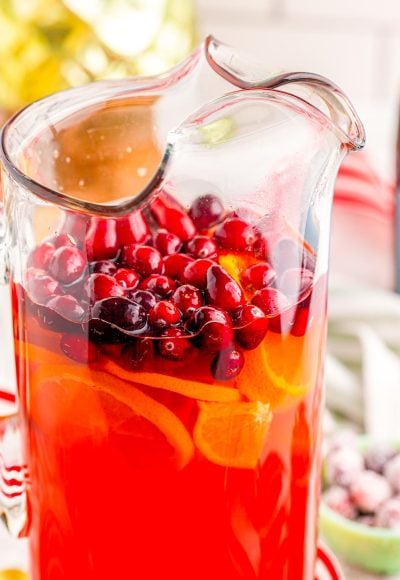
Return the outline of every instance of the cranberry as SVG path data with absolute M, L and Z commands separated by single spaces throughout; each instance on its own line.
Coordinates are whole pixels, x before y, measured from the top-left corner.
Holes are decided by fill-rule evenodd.
M 349 446 L 344 446 L 335 449 L 330 453 L 328 455 L 326 459 L 325 471 L 327 482 L 332 485 L 333 484 L 339 485 L 347 488 L 351 483 L 364 468 L 364 461 L 363 457 L 359 451 Z
M 257 236 L 254 227 L 243 220 L 238 218 L 229 218 L 217 227 L 214 234 L 218 244 L 226 249 L 240 251 L 251 249 L 256 240 Z
M 133 213 L 126 217 L 118 218 L 115 220 L 116 224 L 116 230 L 119 246 L 123 246 L 142 243 L 148 239 L 150 235 L 150 231 L 147 223 L 141 210 L 135 210 Z
M 117 297 L 113 298 L 109 298 L 97 301 L 92 310 L 92 317 L 109 323 L 125 331 L 133 333 L 141 332 L 146 328 L 147 322 L 147 315 L 145 309 L 140 305 L 124 297 Z
M 351 496 L 358 509 L 362 512 L 367 513 L 376 511 L 383 503 L 391 497 L 392 493 L 391 487 L 387 480 L 381 475 L 369 470 L 365 470 L 356 475 L 350 486 L 350 490 Z
M 123 247 L 122 256 L 122 261 L 128 266 L 136 271 L 141 277 L 147 277 L 153 274 L 160 274 L 163 269 L 163 262 L 162 257 L 158 250 L 150 246 L 131 245 Z
M 164 271 L 166 275 L 173 279 L 181 280 L 182 278 L 183 271 L 186 265 L 194 261 L 191 257 L 185 254 L 178 253 L 173 255 L 163 257 L 164 267 Z
M 239 284 L 219 265 L 215 264 L 208 269 L 207 274 L 206 299 L 212 305 L 220 307 L 230 312 L 243 305 L 245 301 L 243 292 Z
M 383 474 L 386 464 L 396 455 L 396 450 L 391 446 L 387 444 L 381 443 L 376 443 L 370 446 L 365 454 L 365 463 L 367 468 L 378 473 Z
M 180 238 L 174 234 L 165 230 L 159 230 L 153 237 L 153 242 L 154 246 L 163 256 L 175 254 L 179 252 L 182 246 L 182 242 Z
M 221 309 L 209 306 L 202 306 L 193 315 L 189 322 L 189 326 L 193 331 L 198 333 L 198 338 L 199 346 L 210 352 L 218 352 L 228 347 L 232 344 L 234 335 L 232 325 L 232 320 L 228 313 Z
M 215 195 L 210 193 L 211 194 L 206 194 L 195 199 L 192 205 L 189 213 L 195 225 L 199 229 L 207 229 L 217 223 L 222 217 L 224 212 L 224 208 L 220 198 Z
M 338 486 L 333 486 L 324 493 L 323 498 L 324 502 L 328 507 L 341 515 L 346 518 L 350 519 L 354 519 L 356 515 L 356 510 L 351 498 L 350 494 L 348 490 L 342 487 Z
M 386 464 L 384 470 L 384 474 L 386 478 L 396 492 L 400 492 L 400 454 L 397 454 Z
M 214 241 L 207 236 L 198 235 L 188 242 L 187 247 L 187 253 L 195 258 L 203 259 L 201 258 L 208 258 L 213 259 L 217 257 L 218 251 L 217 246 Z
M 163 357 L 172 360 L 181 360 L 187 357 L 192 349 L 192 343 L 183 335 L 185 334 L 183 330 L 178 328 L 168 328 L 161 334 L 162 338 L 157 341 L 158 352 Z
M 203 298 L 202 294 L 200 290 L 193 286 L 188 284 L 184 284 L 176 289 L 173 295 L 172 299 L 174 303 L 185 316 L 189 316 L 198 308 L 203 305 Z
M 118 283 L 114 277 L 105 274 L 95 273 L 88 276 L 84 284 L 84 292 L 91 302 L 95 302 L 102 299 L 112 297 L 123 296 L 124 292 L 123 288 Z
M 157 302 L 157 298 L 151 292 L 144 290 L 138 289 L 129 293 L 129 299 L 141 305 L 147 312 L 154 307 Z
M 86 246 L 88 258 L 91 260 L 105 260 L 115 258 L 118 252 L 119 245 L 118 243 L 116 227 L 116 223 L 114 219 L 92 218 L 90 226 L 86 236 Z
M 87 231 L 88 227 L 90 223 L 90 217 L 79 213 L 65 212 L 65 219 L 62 228 L 62 233 L 70 235 L 74 240 L 83 240 Z
M 155 304 L 155 305 L 149 312 L 149 321 L 154 327 L 161 328 L 167 327 L 176 324 L 180 321 L 181 314 L 178 308 L 171 302 L 163 300 Z
M 84 316 L 84 310 L 75 297 L 68 295 L 64 295 L 62 296 L 55 296 L 49 300 L 47 304 L 47 308 L 52 310 L 64 318 L 76 323 L 80 322 Z
M 176 288 L 176 283 L 172 279 L 167 276 L 158 274 L 153 274 L 141 282 L 140 288 L 145 290 L 149 290 L 164 298 L 170 296 Z
M 111 276 L 114 275 L 118 268 L 117 264 L 113 261 L 109 260 L 99 260 L 101 261 L 92 262 L 90 265 L 90 272 L 93 273 L 101 273 L 106 274 Z
M 263 311 L 257 306 L 250 304 L 246 304 L 235 313 L 235 337 L 239 345 L 246 349 L 250 350 L 256 348 L 261 343 L 265 336 L 268 328 L 268 318 L 266 318 Z
M 263 311 L 265 315 L 269 316 L 273 316 L 277 315 L 290 308 L 291 304 L 289 300 L 283 293 L 276 289 L 267 287 L 257 291 L 254 295 L 252 299 L 252 303 L 257 306 Z
M 28 261 L 28 265 L 37 268 L 43 269 L 47 269 L 55 251 L 55 247 L 52 243 L 48 242 L 44 242 L 33 249 L 29 257 Z
M 117 281 L 121 287 L 127 290 L 133 290 L 138 286 L 139 282 L 139 277 L 137 273 L 133 270 L 124 268 L 119 268 L 116 272 L 114 276 Z
M 294 320 L 292 322 L 292 326 L 290 332 L 293 336 L 300 337 L 305 335 L 309 326 L 310 320 L 310 309 L 307 307 L 302 308 L 298 306 L 295 310 Z
M 161 227 L 165 228 L 172 233 L 178 236 L 183 242 L 190 240 L 196 233 L 196 228 L 191 218 L 182 206 L 169 194 L 162 190 L 150 205 L 150 210 Z
M 313 282 L 313 273 L 305 268 L 291 268 L 283 272 L 279 279 L 279 289 L 288 296 L 293 297 L 296 301 L 304 299 L 307 293 L 309 293 Z
M 249 267 L 244 271 L 241 277 L 241 280 L 245 288 L 253 288 L 256 290 L 272 285 L 276 279 L 276 273 L 274 269 L 266 262 L 260 262 Z
M 253 251 L 255 256 L 263 260 L 268 260 L 269 258 L 269 243 L 268 238 L 264 235 L 260 235 L 256 240 L 253 246 Z
M 211 371 L 214 378 L 221 381 L 228 381 L 234 379 L 241 371 L 245 362 L 243 354 L 239 350 L 233 349 L 226 349 L 217 354 L 212 361 L 211 366 Z
M 46 304 L 51 297 L 55 295 L 61 294 L 61 289 L 59 283 L 53 277 L 46 275 L 41 275 L 37 277 L 30 277 L 27 281 L 27 289 L 33 301 L 42 304 Z
M 53 236 L 49 241 L 57 248 L 61 247 L 62 246 L 75 246 L 77 245 L 76 241 L 71 234 L 65 233 L 61 233 Z
M 140 370 L 144 365 L 153 355 L 153 342 L 151 339 L 141 338 L 135 338 L 134 341 L 127 344 L 123 347 L 121 354 L 121 359 L 122 365 L 130 370 Z
M 62 351 L 71 359 L 79 363 L 92 363 L 96 361 L 98 357 L 98 351 L 96 346 L 84 337 L 70 334 L 65 334 L 61 337 L 60 346 Z
M 184 268 L 180 280 L 183 283 L 187 283 L 202 289 L 207 286 L 207 273 L 211 266 L 216 265 L 213 261 L 209 259 L 199 259 L 188 263 Z
M 393 530 L 400 531 L 400 497 L 398 496 L 390 499 L 381 505 L 378 511 L 376 519 L 376 525 L 379 527 L 388 528 Z
M 86 259 L 83 253 L 76 246 L 62 246 L 55 251 L 51 260 L 49 268 L 50 273 L 59 281 L 64 284 L 70 284 L 82 276 L 87 264 Z

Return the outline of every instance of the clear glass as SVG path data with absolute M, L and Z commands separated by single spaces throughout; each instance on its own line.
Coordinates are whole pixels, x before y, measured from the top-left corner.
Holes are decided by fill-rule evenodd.
M 29 107 L 10 122 L 2 134 L 3 185 L 5 194 L 4 271 L 11 281 L 23 456 L 28 475 L 27 494 L 32 580 L 56 580 L 80 575 L 88 580 L 124 577 L 189 579 L 314 580 L 319 492 L 323 364 L 326 328 L 326 305 L 330 215 L 333 186 L 338 166 L 348 150 L 363 147 L 363 128 L 346 97 L 326 79 L 303 72 L 272 76 L 210 37 L 187 61 L 163 77 L 119 82 L 103 82 L 54 95 Z

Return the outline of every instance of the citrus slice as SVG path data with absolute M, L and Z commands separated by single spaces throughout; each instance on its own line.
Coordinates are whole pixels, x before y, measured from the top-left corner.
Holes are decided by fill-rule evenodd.
M 241 397 L 239 391 L 235 388 L 209 384 L 188 379 L 154 372 L 155 373 L 142 371 L 138 372 L 133 372 L 123 369 L 111 360 L 107 359 L 99 363 L 99 368 L 114 376 L 117 376 L 127 381 L 138 384 L 142 384 L 153 388 L 157 388 L 167 390 L 203 401 L 226 402 L 235 401 L 239 401 Z
M 107 373 L 86 368 L 79 368 L 79 372 L 75 374 L 70 365 L 46 365 L 39 368 L 32 378 L 32 386 L 31 398 L 33 402 L 39 390 L 49 393 L 55 391 L 54 399 L 61 390 L 67 391 L 75 391 L 83 397 L 92 395 L 97 392 L 104 393 L 128 407 L 137 415 L 147 420 L 158 429 L 175 451 L 175 455 L 177 467 L 181 470 L 191 459 L 194 452 L 194 445 L 191 437 L 181 420 L 169 409 L 130 384 L 118 378 Z M 86 407 L 87 421 L 92 420 L 90 407 Z M 74 414 L 74 408 L 70 408 L 69 412 Z M 79 405 L 79 396 L 74 399 Z
M 269 404 L 265 404 L 258 402 L 199 403 L 200 411 L 194 430 L 194 441 L 196 446 L 207 459 L 218 465 L 250 469 L 255 468 L 260 458 L 272 416 Z

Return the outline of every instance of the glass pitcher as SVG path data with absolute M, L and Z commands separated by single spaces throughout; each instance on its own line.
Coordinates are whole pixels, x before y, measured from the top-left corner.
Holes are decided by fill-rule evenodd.
M 2 267 L 12 295 L 19 415 L 3 424 L 3 517 L 16 534 L 29 536 L 32 580 L 99 580 L 117 578 L 196 580 L 314 580 L 319 492 L 323 362 L 325 345 L 327 279 L 331 200 L 336 173 L 345 154 L 364 145 L 364 129 L 346 96 L 328 80 L 306 72 L 272 75 L 210 36 L 185 62 L 164 76 L 123 81 L 106 81 L 56 94 L 27 107 L 7 124 L 2 135 L 4 226 L 2 237 Z M 19 466 L 15 438 L 19 431 L 22 452 Z

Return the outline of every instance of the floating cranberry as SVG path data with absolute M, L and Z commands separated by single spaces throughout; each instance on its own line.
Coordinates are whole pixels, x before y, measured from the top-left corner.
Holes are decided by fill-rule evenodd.
M 176 287 L 176 284 L 173 279 L 169 278 L 168 276 L 157 274 L 153 274 L 141 282 L 140 287 L 142 289 L 151 291 L 163 298 L 169 297 L 174 291 Z
M 114 219 L 92 218 L 90 226 L 86 236 L 86 246 L 88 258 L 92 261 L 105 260 L 115 258 L 118 252 L 119 245 L 117 237 L 116 222 Z
M 64 222 L 62 226 L 62 234 L 67 234 L 71 236 L 75 240 L 84 240 L 90 221 L 90 217 L 79 213 L 66 212 Z M 62 245 L 68 245 L 67 243 Z
M 168 328 L 161 335 L 162 338 L 157 341 L 157 345 L 158 351 L 161 356 L 170 360 L 182 360 L 188 356 L 193 347 L 190 341 L 186 338 L 183 330 L 178 328 Z
M 84 337 L 77 335 L 69 334 L 65 334 L 61 337 L 60 346 L 62 351 L 71 359 L 79 363 L 86 364 L 95 362 L 98 357 L 98 351 L 96 346 Z
M 146 362 L 150 360 L 153 354 L 153 342 L 151 339 L 141 338 L 135 338 L 133 342 L 130 342 L 124 346 L 121 352 L 121 361 L 123 366 L 130 370 L 138 370 L 142 368 Z
M 269 258 L 269 241 L 266 235 L 262 233 L 256 240 L 253 246 L 253 251 L 255 256 L 263 260 L 268 260 Z
M 217 242 L 220 246 L 226 249 L 239 251 L 250 250 L 257 239 L 257 235 L 254 227 L 239 218 L 230 218 L 225 221 L 216 228 L 214 236 Z
M 46 304 L 51 297 L 55 295 L 61 294 L 61 289 L 58 281 L 53 278 L 53 277 L 46 275 L 33 276 L 31 272 L 31 276 L 27 280 L 27 290 L 33 301 L 42 304 Z
M 276 289 L 267 287 L 257 291 L 252 298 L 252 303 L 257 306 L 268 316 L 276 316 L 291 307 L 291 303 L 287 297 L 283 293 Z
M 101 260 L 94 262 L 90 263 L 90 272 L 93 273 L 101 273 L 109 275 L 114 275 L 118 268 L 117 264 L 113 261 L 109 260 Z
M 151 292 L 146 290 L 136 289 L 136 290 L 129 292 L 128 298 L 141 305 L 147 312 L 154 307 L 157 302 L 156 296 Z
M 191 218 L 182 206 L 169 194 L 163 191 L 162 190 L 150 205 L 150 209 L 155 218 L 160 226 L 166 229 L 180 238 L 184 242 L 190 240 L 196 233 L 196 228 Z
M 47 308 L 52 310 L 64 318 L 76 323 L 80 322 L 84 316 L 84 310 L 75 297 L 68 295 L 55 296 L 49 300 L 47 304 Z
M 224 213 L 224 208 L 220 198 L 215 195 L 210 193 L 196 198 L 193 202 L 189 213 L 196 227 L 200 230 L 209 228 L 214 225 L 219 221 L 220 221 Z
M 155 304 L 155 305 L 149 312 L 149 320 L 152 325 L 157 328 L 163 328 L 171 326 L 178 323 L 181 318 L 181 314 L 178 308 L 171 302 L 163 300 Z
M 178 253 L 173 255 L 163 257 L 164 267 L 164 271 L 166 275 L 173 279 L 181 280 L 185 266 L 194 260 L 193 258 L 185 254 Z
M 290 329 L 290 333 L 294 336 L 301 337 L 305 335 L 309 326 L 311 320 L 310 317 L 310 309 L 307 307 L 302 308 L 298 306 L 295 310 L 294 318 L 292 321 L 292 325 Z
M 199 289 L 189 284 L 184 284 L 176 289 L 173 295 L 172 299 L 174 303 L 185 316 L 189 316 L 196 310 L 204 304 L 202 293 Z
M 209 259 L 199 259 L 188 263 L 184 268 L 180 280 L 183 284 L 184 283 L 190 284 L 198 288 L 202 289 L 207 286 L 207 273 L 211 266 L 215 265 L 215 262 Z
M 71 234 L 65 233 L 60 233 L 60 234 L 53 235 L 49 241 L 57 248 L 61 247 L 62 246 L 75 246 L 77 245 L 76 241 Z
M 85 281 L 83 291 L 91 303 L 110 297 L 124 296 L 124 290 L 118 283 L 114 277 L 104 274 L 98 273 L 90 274 Z
M 128 266 L 136 271 L 141 277 L 147 277 L 153 274 L 160 274 L 163 269 L 163 261 L 160 252 L 156 249 L 150 246 L 131 245 L 123 247 L 122 256 L 122 261 Z
M 48 242 L 44 242 L 33 249 L 29 257 L 28 261 L 28 265 L 32 267 L 43 269 L 47 269 L 49 265 L 55 251 L 55 247 L 52 243 Z
M 146 328 L 147 322 L 147 315 L 145 309 L 137 303 L 123 297 L 115 297 L 113 298 L 107 298 L 96 302 L 92 310 L 92 317 L 109 323 L 125 331 L 133 333 L 141 332 Z
M 207 236 L 203 236 L 199 235 L 194 237 L 187 245 L 187 253 L 195 258 L 201 259 L 206 258 L 213 259 L 217 257 L 218 251 L 217 246 L 214 241 Z
M 123 268 L 119 268 L 116 272 L 114 276 L 118 283 L 121 287 L 127 290 L 131 290 L 135 289 L 138 285 L 140 280 L 138 274 L 134 270 Z
M 153 237 L 153 243 L 155 248 L 164 256 L 175 254 L 179 252 L 182 246 L 182 242 L 180 238 L 174 234 L 165 230 L 159 230 Z
M 80 278 L 86 268 L 87 264 L 84 254 L 76 246 L 63 246 L 55 250 L 49 266 L 49 270 L 53 277 L 64 284 L 70 284 Z
M 241 277 L 242 284 L 246 288 L 253 288 L 256 290 L 272 285 L 276 279 L 276 273 L 272 266 L 265 262 L 260 262 L 249 267 L 244 271 Z
M 281 274 L 278 285 L 280 290 L 286 295 L 291 297 L 297 301 L 302 300 L 309 294 L 313 283 L 313 273 L 305 268 L 290 268 Z
M 234 334 L 232 326 L 232 320 L 228 313 L 221 309 L 210 306 L 202 306 L 194 313 L 189 322 L 190 329 L 197 333 L 197 340 L 200 347 L 210 352 L 217 352 L 232 346 Z
M 220 381 L 228 381 L 237 377 L 243 368 L 245 360 L 243 355 L 238 349 L 226 349 L 217 354 L 212 361 L 211 366 L 211 371 L 214 378 Z
M 250 350 L 256 348 L 261 343 L 265 336 L 268 328 L 268 319 L 260 308 L 251 304 L 246 304 L 235 313 L 235 338 L 239 345 L 246 349 Z
M 141 210 L 137 210 L 128 216 L 116 219 L 116 230 L 119 247 L 134 244 L 139 244 L 144 242 L 150 237 L 150 231 L 147 223 Z
M 220 265 L 214 264 L 209 268 L 207 272 L 206 298 L 210 305 L 221 307 L 229 312 L 234 310 L 243 305 L 245 301 L 243 291 L 239 285 Z

